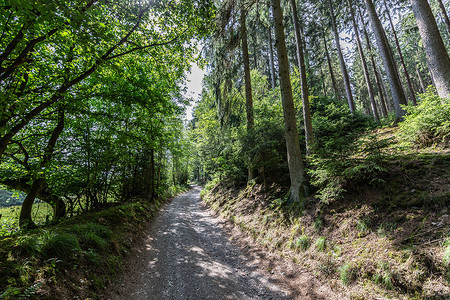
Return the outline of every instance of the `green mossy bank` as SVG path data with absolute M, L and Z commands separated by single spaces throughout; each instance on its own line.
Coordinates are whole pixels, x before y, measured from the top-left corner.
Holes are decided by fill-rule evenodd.
M 243 187 L 223 182 L 211 182 L 202 193 L 203 201 L 220 213 L 247 235 L 252 237 L 254 243 L 264 247 L 270 251 L 307 269 L 325 283 L 352 299 L 447 299 L 450 294 L 450 221 L 449 217 L 450 195 L 448 191 L 450 160 L 448 153 L 430 153 L 392 158 L 383 164 L 387 170 L 376 174 L 383 183 L 360 180 L 346 183 L 342 197 L 324 205 L 315 195 L 306 198 L 304 208 L 285 199 L 287 187 L 274 184 L 269 186 L 253 181 Z
M 114 280 L 122 270 L 123 260 L 130 252 L 135 242 L 142 238 L 146 228 L 165 200 L 157 200 L 152 203 L 142 200 L 115 206 L 99 211 L 86 213 L 77 217 L 68 219 L 56 225 L 44 227 L 26 232 L 19 232 L 10 237 L 0 238 L 0 299 L 99 299 L 106 286 Z M 182 189 L 177 189 L 178 194 Z

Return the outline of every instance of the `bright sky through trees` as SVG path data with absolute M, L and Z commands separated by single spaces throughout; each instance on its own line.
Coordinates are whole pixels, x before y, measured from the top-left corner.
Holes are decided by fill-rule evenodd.
M 187 98 L 191 98 L 195 101 L 199 99 L 202 89 L 202 83 L 205 73 L 205 71 L 199 68 L 199 67 L 194 61 L 191 68 L 191 72 L 187 74 L 187 90 L 185 95 Z M 186 119 L 191 121 L 192 117 L 192 113 L 195 103 L 191 101 L 191 105 L 187 107 L 186 114 Z

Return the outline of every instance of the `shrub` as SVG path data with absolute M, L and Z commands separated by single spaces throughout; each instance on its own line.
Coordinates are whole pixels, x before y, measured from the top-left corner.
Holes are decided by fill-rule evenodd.
M 404 121 L 399 124 L 399 136 L 401 140 L 412 143 L 420 147 L 430 146 L 434 144 L 439 144 L 448 145 L 450 140 L 450 98 L 443 99 L 438 96 L 432 88 L 429 88 L 426 93 L 419 95 L 420 103 L 416 106 L 411 106 L 405 107 L 407 114 L 404 118 Z

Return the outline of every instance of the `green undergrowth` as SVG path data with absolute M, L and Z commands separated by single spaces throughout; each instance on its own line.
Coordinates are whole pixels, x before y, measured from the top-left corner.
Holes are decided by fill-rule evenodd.
M 116 276 L 121 270 L 123 258 L 129 253 L 135 242 L 140 236 L 145 226 L 158 210 L 163 201 L 159 200 L 152 203 L 142 200 L 112 207 L 101 211 L 91 212 L 66 220 L 56 225 L 43 227 L 26 232 L 19 231 L 9 237 L 0 239 L 0 299 L 11 299 L 37 297 L 41 299 L 71 299 L 76 296 L 85 299 L 101 299 L 100 295 L 105 288 Z M 181 192 L 182 189 L 173 190 L 173 194 Z
M 284 200 L 288 187 L 270 186 L 253 182 L 241 189 L 230 183 L 216 182 L 209 184 L 202 193 L 204 201 L 253 238 L 254 242 L 279 255 L 300 264 L 334 288 L 344 293 L 352 299 L 392 298 L 401 299 L 447 299 L 450 294 L 450 259 L 449 210 L 450 204 L 449 183 L 450 155 L 443 151 L 430 151 L 426 153 L 402 153 L 382 160 L 384 171 L 375 173 L 381 181 L 371 182 L 362 176 L 352 182 L 347 179 L 340 197 L 325 203 L 322 198 L 313 195 L 305 199 L 305 207 Z

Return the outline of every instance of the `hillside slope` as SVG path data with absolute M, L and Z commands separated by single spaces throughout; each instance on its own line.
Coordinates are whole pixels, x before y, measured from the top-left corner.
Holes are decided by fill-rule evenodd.
M 403 153 L 389 156 L 383 160 L 383 169 L 376 172 L 376 181 L 359 178 L 345 182 L 343 197 L 325 204 L 313 196 L 307 197 L 304 210 L 298 205 L 284 201 L 287 187 L 274 184 L 270 186 L 253 182 L 245 187 L 237 187 L 230 183 L 221 183 L 209 186 L 203 194 L 204 201 L 253 238 L 254 242 L 289 260 L 293 260 L 301 267 L 305 267 L 331 286 L 354 299 L 379 299 L 383 297 L 406 299 L 448 299 L 450 294 L 450 220 L 449 216 L 450 198 L 450 153 L 446 150 L 429 149 L 418 151 L 409 150 Z

